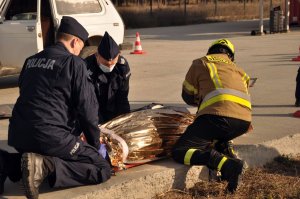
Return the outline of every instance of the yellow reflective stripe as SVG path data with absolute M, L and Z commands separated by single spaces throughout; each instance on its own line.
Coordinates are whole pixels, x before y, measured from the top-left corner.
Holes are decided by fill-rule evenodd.
M 186 165 L 190 165 L 190 161 L 193 154 L 197 149 L 189 149 L 186 153 L 184 159 L 184 164 Z
M 235 152 L 233 148 L 230 149 L 232 154 L 235 154 Z
M 223 87 L 221 81 L 217 72 L 217 69 L 214 63 L 207 63 L 208 68 L 209 70 L 210 76 L 215 86 L 215 88 L 221 88 Z
M 186 80 L 184 80 L 183 85 L 188 91 L 194 94 L 198 94 L 198 90 L 191 84 Z
M 205 102 L 203 102 L 200 106 L 198 111 L 200 111 L 209 106 L 217 102 L 224 101 L 229 101 L 237 103 L 247 107 L 250 109 L 251 109 L 251 103 L 248 101 L 244 99 L 233 95 L 227 94 L 223 94 L 213 97 Z
M 246 82 L 249 83 L 250 79 L 250 77 L 245 73 L 243 77 Z
M 214 62 L 220 62 L 228 64 L 234 64 L 232 62 L 222 58 L 208 55 L 206 57 L 209 61 Z
M 227 159 L 227 157 L 223 157 L 219 163 L 217 167 L 217 170 L 220 171 L 221 171 L 221 169 L 223 165 Z
M 250 78 L 245 72 L 242 78 L 242 79 L 244 83 L 245 88 L 248 95 L 248 87 L 250 79 Z
M 233 95 L 244 99 L 248 101 L 251 101 L 250 96 L 249 94 L 233 89 L 225 88 L 218 88 L 220 89 L 216 89 L 210 92 L 206 95 L 202 101 L 202 103 L 203 103 L 212 98 L 219 95 L 226 94 Z

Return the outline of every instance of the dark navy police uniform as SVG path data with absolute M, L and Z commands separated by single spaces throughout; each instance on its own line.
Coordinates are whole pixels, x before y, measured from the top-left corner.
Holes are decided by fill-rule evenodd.
M 93 83 L 95 88 L 95 92 L 99 103 L 99 109 L 98 113 L 99 119 L 99 123 L 102 124 L 113 118 L 122 114 L 130 112 L 130 107 L 128 99 L 129 88 L 130 70 L 127 60 L 123 56 L 119 55 L 118 61 L 112 72 L 108 73 L 104 73 L 99 67 L 97 63 L 95 55 L 92 55 L 88 57 L 87 56 L 86 61 L 88 69 L 88 73 Z
M 106 160 L 98 153 L 100 133 L 98 127 L 98 105 L 94 90 L 88 76 L 85 63 L 81 58 L 70 53 L 61 42 L 55 45 L 47 48 L 41 52 L 31 57 L 26 60 L 19 78 L 20 95 L 14 107 L 9 127 L 8 144 L 14 147 L 20 152 L 32 152 L 53 157 L 55 165 L 55 173 L 50 185 L 56 187 L 63 187 L 102 183 L 110 178 L 110 166 Z M 72 135 L 75 120 L 79 121 L 88 143 L 81 141 L 79 137 Z
M 300 107 L 300 67 L 299 67 L 296 78 L 296 85 L 295 96 L 296 100 L 295 105 L 296 107 Z

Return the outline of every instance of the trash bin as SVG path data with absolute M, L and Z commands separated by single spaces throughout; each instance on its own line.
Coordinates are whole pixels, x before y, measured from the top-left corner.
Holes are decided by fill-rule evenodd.
M 280 6 L 276 7 L 274 7 L 270 12 L 270 33 L 278 33 L 283 31 L 284 25 L 284 18 L 283 11 L 282 11 Z

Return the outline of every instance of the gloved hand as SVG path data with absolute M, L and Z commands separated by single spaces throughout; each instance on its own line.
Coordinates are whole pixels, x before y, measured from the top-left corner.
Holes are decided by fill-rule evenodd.
M 98 152 L 101 156 L 102 154 L 102 156 L 105 160 L 107 155 L 106 144 L 100 144 L 100 146 L 98 150 Z

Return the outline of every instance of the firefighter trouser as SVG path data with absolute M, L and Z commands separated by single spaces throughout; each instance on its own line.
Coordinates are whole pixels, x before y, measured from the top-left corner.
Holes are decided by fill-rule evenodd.
M 197 117 L 193 123 L 189 126 L 174 146 L 172 152 L 172 156 L 175 161 L 188 165 L 205 165 L 212 169 L 216 169 L 221 165 L 219 164 L 225 155 L 218 151 L 214 146 L 214 142 L 227 142 L 245 133 L 248 129 L 250 125 L 250 122 L 238 119 L 220 116 L 212 115 L 202 115 Z

